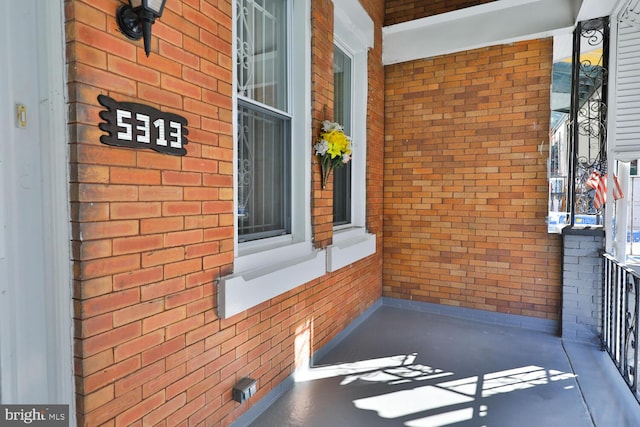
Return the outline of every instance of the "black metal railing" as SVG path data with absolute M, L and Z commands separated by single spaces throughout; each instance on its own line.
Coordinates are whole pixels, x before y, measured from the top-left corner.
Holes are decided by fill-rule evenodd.
M 602 342 L 604 347 L 610 355 L 617 368 L 636 398 L 640 403 L 640 397 L 638 393 L 638 365 L 639 356 L 638 345 L 640 302 L 640 274 L 628 267 L 621 264 L 610 255 L 604 254 L 603 322 L 602 329 Z

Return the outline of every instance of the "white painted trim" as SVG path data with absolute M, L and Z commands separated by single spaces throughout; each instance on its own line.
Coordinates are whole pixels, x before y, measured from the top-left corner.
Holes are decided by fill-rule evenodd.
M 609 121 L 615 123 L 615 131 L 612 138 L 610 137 L 609 145 L 617 160 L 628 162 L 640 158 L 640 148 L 637 142 L 640 130 L 637 120 L 637 115 L 640 110 L 640 79 L 638 75 L 640 68 L 640 64 L 638 60 L 638 52 L 640 52 L 640 28 L 634 24 L 621 20 L 616 20 L 611 24 L 612 32 L 616 37 L 610 45 L 616 48 L 612 55 L 614 60 L 615 68 L 611 74 L 615 76 L 614 86 L 610 92 L 615 101 L 608 116 L 614 119 Z
M 293 57 L 291 62 L 297 64 L 297 68 L 291 71 L 293 87 L 295 91 L 291 104 L 292 111 L 296 111 L 296 118 L 293 124 L 292 135 L 292 155 L 294 160 L 292 166 L 292 230 L 294 242 L 311 242 L 312 238 L 311 213 L 311 167 L 309 160 L 312 156 L 312 122 L 311 107 L 312 103 L 311 92 L 311 0 L 292 1 L 293 5 L 292 17 L 293 27 L 293 37 L 297 42 L 293 44 L 291 49 Z M 305 41 L 299 43 L 300 38 Z
M 0 98 L 0 129 L 3 129 L 3 137 L 6 141 L 11 139 L 12 120 L 14 116 L 11 111 L 10 100 Z M 0 260 L 5 259 L 6 249 L 7 229 L 5 213 L 5 206 L 0 202 Z M 0 52 L 9 52 L 9 38 L 6 34 L 11 30 L 6 23 L 12 18 L 9 16 L 4 16 L 0 18 L 0 33 L 4 34 L 0 39 Z M 5 184 L 5 171 L 8 166 L 5 159 L 9 157 L 7 152 L 0 152 L 0 201 L 7 199 L 4 188 Z M 8 67 L 3 67 L 0 67 L 0 94 L 8 93 L 9 78 L 5 73 L 9 72 Z M 1 377 L 2 367 L 2 354 L 0 345 L 0 400 L 2 393 L 2 382 Z M 2 296 L 7 284 L 0 283 L 0 297 Z M 0 307 L 3 300 L 4 299 L 0 298 Z M 0 267 L 0 278 L 2 274 L 2 270 Z M 2 325 L 0 325 L 0 331 L 2 331 Z M 0 333 L 0 343 L 2 338 Z M 5 46 L 3 41 L 7 42 Z
M 616 224 L 614 236 L 613 229 L 613 221 L 605 221 L 605 227 L 606 235 L 611 234 L 613 239 L 612 243 L 612 252 L 607 252 L 614 256 L 616 260 L 623 264 L 626 264 L 627 248 L 627 232 L 630 220 L 629 197 L 631 189 L 629 188 L 630 178 L 630 163 L 626 162 L 619 162 L 609 159 L 610 170 L 616 171 L 623 194 L 628 196 L 611 203 L 606 203 L 606 205 L 615 205 L 615 222 Z M 607 200 L 614 201 L 612 192 L 613 174 L 609 173 L 607 180 Z M 609 241 L 605 240 L 605 246 Z
M 317 278 L 323 276 L 326 272 L 325 267 L 326 251 L 320 250 L 307 255 L 281 263 L 272 262 L 268 265 L 240 274 L 229 276 L 222 279 L 219 284 L 218 313 L 221 318 L 228 318 Z M 265 253 L 264 257 L 269 257 Z
M 36 50 L 27 55 L 37 73 L 31 84 L 35 98 L 25 91 L 19 91 L 31 102 L 33 97 L 36 101 L 29 105 L 29 139 L 39 144 L 40 154 L 34 168 L 41 168 L 42 222 L 37 228 L 42 230 L 42 248 L 38 248 L 44 255 L 43 283 L 21 283 L 14 265 L 10 284 L 1 284 L 0 310 L 2 341 L 0 348 L 2 403 L 15 403 L 69 404 L 69 425 L 76 425 L 75 415 L 72 282 L 69 203 L 69 156 L 68 152 L 64 6 L 62 1 L 32 2 L 18 2 L 26 8 L 10 9 L 2 20 L 6 24 L 11 21 L 23 22 L 26 14 L 31 21 L 30 41 Z M 25 316 L 18 313 L 20 309 L 14 296 L 18 294 L 22 297 L 28 293 L 16 293 L 16 289 L 24 290 L 37 289 L 37 301 L 32 302 L 42 313 L 27 330 L 36 330 L 35 334 L 25 334 Z M 12 93 L 10 99 L 0 101 L 0 123 L 8 141 L 15 142 L 15 124 L 10 120 L 15 116 L 5 108 L 13 108 L 14 93 L 2 89 L 1 93 Z M 16 348 L 28 341 L 40 343 L 44 354 L 33 354 L 34 363 L 16 359 Z M 19 385 L 27 382 L 38 385 L 27 388 L 38 390 L 38 396 L 30 396 L 20 391 Z M 39 378 L 20 378 L 15 367 L 19 365 L 31 374 L 44 371 Z M 17 197 L 15 191 L 9 191 L 5 200 L 12 202 Z M 1 31 L 12 31 L 12 25 L 2 25 Z M 2 85 L 12 81 L 11 75 L 0 81 Z M 13 226 L 10 230 L 15 243 L 17 230 Z M 3 52 L 11 52 L 10 46 L 4 46 Z M 6 158 L 11 159 L 14 154 L 5 152 Z M 30 300 L 20 300 L 20 304 L 29 304 Z M 6 67 L 10 75 L 15 67 Z M 14 56 L 7 56 L 4 60 L 13 60 Z M 1 220 L 0 226 L 5 227 L 5 221 Z M 2 37 L 3 41 L 12 37 Z M 8 143 L 3 149 L 12 146 Z
M 353 159 L 351 165 L 352 182 L 351 203 L 351 224 L 334 228 L 334 242 L 336 246 L 327 250 L 336 254 L 345 247 L 347 236 L 351 236 L 355 229 L 359 235 L 364 235 L 366 220 L 366 180 L 367 134 L 368 66 L 368 49 L 372 48 L 374 43 L 374 31 L 373 22 L 358 0 L 342 0 L 334 2 L 334 43 L 350 56 L 352 61 L 352 119 L 351 136 L 353 140 Z M 334 261 L 327 263 L 328 271 L 334 271 L 332 266 L 337 266 L 334 255 Z M 347 257 L 351 260 L 347 265 L 369 254 L 363 256 L 357 255 Z
M 73 311 L 70 243 L 71 239 L 68 184 L 69 180 L 69 155 L 67 133 L 67 105 L 64 16 L 63 4 L 59 1 L 46 1 L 38 9 L 38 54 L 42 67 L 40 75 L 44 99 L 40 99 L 41 117 L 42 121 L 40 131 L 42 143 L 43 173 L 45 202 L 49 215 L 44 216 L 45 220 L 44 229 L 48 231 L 44 237 L 45 252 L 49 263 L 47 269 L 51 274 L 51 283 L 55 284 L 48 291 L 47 300 L 51 309 L 46 315 L 51 329 L 54 333 L 47 336 L 48 346 L 58 355 L 49 359 L 49 370 L 54 372 L 50 386 L 49 395 L 56 398 L 57 402 L 70 405 L 69 418 L 70 425 L 76 425 L 73 352 Z
M 383 28 L 383 64 L 385 65 L 442 55 L 478 48 L 530 39 L 542 38 L 564 33 L 572 30 L 579 12 L 575 0 L 502 0 L 389 26 Z
M 250 247 L 251 252 L 245 252 L 245 244 L 242 244 L 242 255 L 234 260 L 234 270 L 236 274 L 244 274 L 248 271 L 260 268 L 264 268 L 275 263 L 286 263 L 297 258 L 307 256 L 313 252 L 312 246 L 310 242 L 306 242 L 283 244 L 279 244 L 280 240 L 275 238 L 254 242 L 247 242 L 247 244 L 258 243 L 266 243 L 263 245 L 254 245 Z M 289 242 L 291 241 L 290 236 L 282 236 L 289 237 Z
M 620 0 L 583 0 L 578 16 L 577 21 L 585 21 L 590 19 L 608 16 L 614 16 L 613 12 Z
M 353 46 L 356 45 L 362 45 L 366 49 L 374 47 L 374 25 L 373 21 L 358 0 L 336 0 L 334 3 L 334 32 L 340 36 L 346 44 Z
M 609 67 L 608 78 L 608 91 L 609 95 L 607 117 L 615 117 L 617 106 L 617 100 L 615 94 L 617 91 L 617 71 L 618 67 L 617 52 L 618 25 L 617 14 L 611 16 L 610 23 Z M 612 149 L 616 139 L 616 120 L 607 120 L 607 140 L 608 162 L 607 166 L 608 170 L 615 170 L 615 156 Z M 616 245 L 613 227 L 613 221 L 606 220 L 605 223 L 605 252 L 612 254 L 618 259 L 619 254 Z M 614 218 L 615 212 L 615 203 L 605 203 L 605 219 L 610 219 Z M 619 12 L 622 7 L 623 0 L 617 5 L 616 10 Z M 626 230 L 626 222 L 622 228 Z M 626 247 L 622 256 L 625 257 Z
M 366 220 L 366 170 L 367 148 L 367 131 L 366 127 L 367 119 L 368 74 L 367 51 L 363 46 L 352 46 L 345 44 L 340 36 L 335 34 L 335 43 L 345 52 L 349 55 L 352 61 L 352 130 L 351 134 L 353 149 L 351 165 L 352 184 L 351 199 L 351 222 L 349 226 L 364 227 Z
M 0 280 L 0 402 L 9 402 L 16 390 L 16 377 L 14 373 L 14 355 L 10 348 L 15 341 L 15 332 L 11 321 L 14 309 L 10 296 L 10 282 L 14 280 L 10 275 L 11 271 L 5 258 L 7 253 L 11 251 L 8 242 L 9 229 L 7 225 L 8 218 L 5 214 L 6 206 L 2 201 L 9 200 L 9 191 L 5 191 L 5 178 L 8 174 L 9 163 L 5 160 L 13 156 L 3 148 L 0 154 L 0 278 L 8 277 L 8 281 Z M 13 141 L 13 117 L 12 106 L 13 100 L 0 95 L 0 130 L 3 129 L 3 138 L 7 141 Z M 10 23 L 12 16 L 5 12 L 0 18 L 0 52 L 10 52 Z M 0 69 L 0 94 L 9 94 L 10 70 L 3 65 Z
M 624 263 L 626 256 L 626 232 L 620 232 L 627 229 L 627 210 L 630 198 L 626 197 L 614 203 L 606 203 L 605 208 L 605 230 L 605 249 L 607 253 L 611 254 L 619 261 Z M 618 107 L 617 88 L 619 64 L 618 55 L 619 20 L 624 8 L 629 4 L 629 0 L 618 0 L 612 10 L 610 16 L 610 51 L 608 81 L 608 91 L 609 95 L 608 106 L 608 117 L 617 117 Z M 625 159 L 623 153 L 616 152 L 617 138 L 617 120 L 608 120 L 607 124 L 608 146 L 608 170 L 618 170 L 620 184 L 626 183 L 629 172 L 629 165 L 624 163 L 617 164 L 617 161 L 631 160 L 629 158 Z M 612 186 L 609 181 L 607 199 L 613 201 L 611 192 Z M 613 221 L 614 215 L 618 233 L 614 235 Z M 623 193 L 628 195 L 629 191 L 623 187 Z
M 376 250 L 376 235 L 367 233 L 360 227 L 355 229 L 347 230 L 340 232 L 334 232 L 334 243 L 327 248 L 327 271 L 332 272 L 336 271 L 368 256 L 375 254 Z
M 232 118 L 233 140 L 233 191 L 234 196 L 233 201 L 234 227 L 234 257 L 238 257 L 238 223 L 237 219 L 238 205 L 238 170 L 237 166 L 238 152 L 237 142 L 238 134 L 238 88 L 237 81 L 238 77 L 237 68 L 235 65 L 235 61 L 237 61 L 238 54 L 236 42 L 232 42 L 232 56 L 234 63 L 232 70 Z M 232 0 L 232 41 L 238 41 L 236 22 L 237 20 L 237 9 L 236 0 Z

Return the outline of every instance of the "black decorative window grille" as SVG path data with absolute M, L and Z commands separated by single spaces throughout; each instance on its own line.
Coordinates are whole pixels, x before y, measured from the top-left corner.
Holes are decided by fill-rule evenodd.
M 556 58 L 553 65 L 551 104 L 552 111 L 551 120 L 549 159 L 549 232 L 559 232 L 566 226 L 578 226 L 583 225 L 596 226 L 603 225 L 604 211 L 604 193 L 607 170 L 606 148 L 607 144 L 607 87 L 609 52 L 609 19 L 604 17 L 578 23 L 573 35 L 571 56 L 566 58 Z
M 240 241 L 252 240 L 286 234 L 290 232 L 289 207 L 289 169 L 290 161 L 289 150 L 284 149 L 290 139 L 288 133 L 289 121 L 268 111 L 262 111 L 239 105 L 238 110 L 238 158 L 237 162 L 238 172 L 238 232 Z
M 236 80 L 238 122 L 237 129 L 237 210 L 238 241 L 243 242 L 282 235 L 291 233 L 291 115 L 288 109 L 289 86 L 288 61 L 288 39 L 289 35 L 288 4 L 287 0 L 237 0 L 236 28 L 237 32 L 236 49 Z
M 606 155 L 607 139 L 607 87 L 609 48 L 609 18 L 604 17 L 578 23 L 574 34 L 571 106 L 569 126 L 570 134 L 569 182 L 574 183 L 569 188 L 569 200 L 573 202 L 569 221 L 571 226 L 583 224 L 590 225 L 603 225 L 604 204 L 598 202 L 598 175 L 602 180 L 607 173 L 607 159 Z

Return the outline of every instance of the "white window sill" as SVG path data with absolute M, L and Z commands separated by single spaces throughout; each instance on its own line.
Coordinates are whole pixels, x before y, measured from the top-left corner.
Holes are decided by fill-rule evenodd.
M 332 272 L 351 264 L 376 252 L 376 235 L 368 233 L 362 228 L 354 228 L 335 232 L 334 237 L 334 243 L 327 248 L 327 271 Z
M 326 250 L 312 250 L 310 243 L 300 243 L 281 248 L 237 258 L 235 264 L 236 272 L 220 280 L 218 298 L 218 313 L 221 318 L 228 318 L 275 297 L 323 275 L 326 273 Z M 279 255 L 287 254 L 286 259 Z

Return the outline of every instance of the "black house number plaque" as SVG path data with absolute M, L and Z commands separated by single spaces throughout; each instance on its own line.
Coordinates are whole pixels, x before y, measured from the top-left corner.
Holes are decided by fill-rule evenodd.
M 179 115 L 162 111 L 147 105 L 129 102 L 119 102 L 105 95 L 98 95 L 98 102 L 108 110 L 99 112 L 100 117 L 106 122 L 99 124 L 99 128 L 108 134 L 100 137 L 101 142 L 108 145 L 140 149 L 150 149 L 162 153 L 173 155 L 184 156 L 187 152 L 185 146 L 188 142 L 186 136 L 188 132 L 186 119 Z

